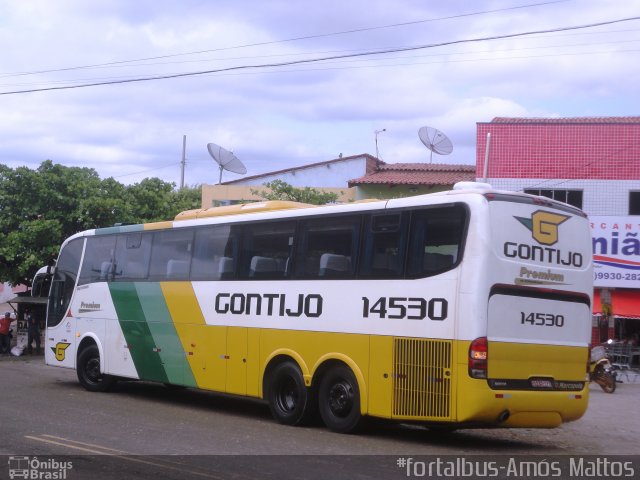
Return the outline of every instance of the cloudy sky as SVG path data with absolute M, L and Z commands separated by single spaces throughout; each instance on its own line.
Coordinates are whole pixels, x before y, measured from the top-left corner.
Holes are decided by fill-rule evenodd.
M 388 163 L 429 161 L 428 152 L 418 139 L 417 129 L 428 124 L 449 136 L 455 148 L 449 156 L 434 157 L 434 162 L 475 164 L 476 123 L 490 121 L 494 116 L 537 117 L 619 116 L 640 115 L 640 18 L 640 0 L 477 0 L 324 0 L 320 1 L 192 0 L 0 0 L 0 164 L 36 168 L 45 158 L 69 166 L 91 166 L 104 178 L 111 176 L 128 185 L 153 176 L 179 184 L 183 134 L 187 136 L 185 184 L 216 183 L 219 176 L 205 146 L 212 141 L 232 151 L 245 163 L 249 175 L 362 153 L 376 154 L 374 131 L 387 129 L 377 135 L 380 157 Z M 223 180 L 240 178 L 227 172 Z

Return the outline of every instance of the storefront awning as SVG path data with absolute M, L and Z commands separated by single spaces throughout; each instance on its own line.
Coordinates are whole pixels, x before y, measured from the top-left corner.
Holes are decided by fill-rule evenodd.
M 627 318 L 635 318 L 640 319 L 640 291 L 634 290 L 612 290 L 611 293 L 612 314 L 614 317 Z M 602 315 L 602 308 L 599 291 L 594 291 L 593 311 L 594 315 Z
M 18 296 L 17 296 L 7 301 L 7 303 L 12 304 L 32 304 L 47 305 L 47 298 L 45 297 Z

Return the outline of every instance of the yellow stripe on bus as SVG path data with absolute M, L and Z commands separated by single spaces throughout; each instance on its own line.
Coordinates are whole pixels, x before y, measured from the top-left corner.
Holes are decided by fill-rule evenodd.
M 206 366 L 201 355 L 197 355 L 198 352 L 208 347 L 206 340 L 201 334 L 207 327 L 194 291 L 190 282 L 161 282 L 160 285 L 165 301 L 184 351 L 190 368 L 199 388 L 211 388 L 203 377 L 206 371 Z
M 173 228 L 173 222 L 171 221 L 161 221 L 163 222 L 158 222 L 146 224 L 143 225 L 145 231 L 154 230 L 170 229 Z
M 205 321 L 191 283 L 189 282 L 160 282 L 161 289 L 174 324 L 189 324 L 204 325 Z
M 585 377 L 588 351 L 586 347 L 500 342 L 493 342 L 489 341 L 489 377 L 507 379 L 526 379 L 532 377 L 551 377 L 557 380 L 574 381 L 583 381 Z

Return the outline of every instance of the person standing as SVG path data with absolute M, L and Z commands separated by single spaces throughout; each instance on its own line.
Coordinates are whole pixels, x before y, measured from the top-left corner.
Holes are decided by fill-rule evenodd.
M 28 310 L 25 313 L 25 319 L 27 324 L 28 332 L 28 341 L 27 346 L 28 354 L 33 353 L 32 346 L 33 341 L 35 340 L 36 346 L 36 354 L 40 354 L 41 347 L 41 343 L 39 322 L 37 318 Z
M 10 344 L 10 324 L 15 320 L 11 318 L 10 312 L 6 312 L 3 318 L 0 318 L 0 354 L 4 354 L 9 353 L 11 347 Z

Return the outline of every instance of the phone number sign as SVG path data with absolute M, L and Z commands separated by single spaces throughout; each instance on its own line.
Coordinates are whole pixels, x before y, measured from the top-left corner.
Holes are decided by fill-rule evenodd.
M 594 268 L 594 287 L 602 287 L 640 288 L 640 216 L 594 216 L 590 217 L 592 237 Z

